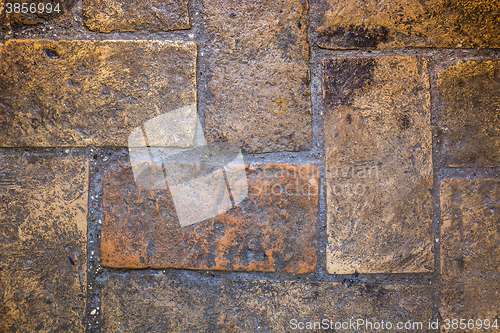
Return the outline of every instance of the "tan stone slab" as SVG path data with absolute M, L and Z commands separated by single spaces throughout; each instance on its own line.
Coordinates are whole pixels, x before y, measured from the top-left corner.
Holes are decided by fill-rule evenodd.
M 133 275 L 112 274 L 107 280 L 103 293 L 102 308 L 104 332 L 139 332 L 146 331 L 169 332 L 291 332 L 304 331 L 308 321 L 314 328 L 314 323 L 318 322 L 329 327 L 334 326 L 332 331 L 323 326 L 323 331 L 350 332 L 371 332 L 368 322 L 390 322 L 395 330 L 397 323 L 421 322 L 424 329 L 432 317 L 432 292 L 428 286 L 410 286 L 361 284 L 350 286 L 334 283 L 321 283 L 259 281 L 251 282 L 199 277 L 185 274 L 166 273 L 153 275 L 149 274 Z M 348 329 L 334 329 L 336 324 L 347 323 Z M 356 320 L 365 320 L 358 326 Z M 423 332 L 416 327 L 414 331 Z M 301 331 L 298 325 L 304 325 Z M 350 327 L 352 322 L 355 328 Z
M 500 316 L 500 216 L 500 179 L 446 179 L 442 181 L 440 197 L 442 222 L 441 231 L 441 271 L 443 283 L 441 315 L 444 318 L 490 319 L 491 323 Z M 500 328 L 500 320 L 496 321 Z
M 426 63 L 423 59 L 408 57 L 381 57 L 377 58 L 340 58 L 324 61 L 323 82 L 324 102 L 327 108 L 324 121 L 326 148 L 328 228 L 327 267 L 331 274 L 367 273 L 395 273 L 428 272 L 433 270 L 433 244 L 431 192 L 433 182 L 432 173 L 429 82 Z
M 190 28 L 188 5 L 189 0 L 148 0 L 144 1 L 124 0 L 83 0 L 84 23 L 90 30 L 107 33 L 114 31 L 127 32 L 141 30 L 158 31 L 166 31 L 186 29 Z
M 307 3 L 299 0 L 260 0 L 240 1 L 224 0 L 222 1 L 204 1 L 206 32 L 211 36 L 206 49 L 208 84 L 206 95 L 206 135 L 208 141 L 227 142 L 235 143 L 245 151 L 254 153 L 284 151 L 297 151 L 307 149 L 311 146 L 312 136 L 310 92 L 310 75 L 307 63 L 309 56 L 309 47 L 307 41 Z
M 128 137 L 132 130 L 146 121 L 159 115 L 196 103 L 196 44 L 192 42 L 172 41 L 83 41 L 13 40 L 0 46 L 0 142 L 2 147 L 32 146 L 127 146 Z
M 432 0 L 428 1 L 412 0 L 399 0 L 387 2 L 382 2 L 375 0 L 361 1 L 347 0 L 321 0 L 313 1 L 312 14 L 317 20 L 314 37 L 319 47 L 335 49 L 370 48 L 420 47 L 473 48 L 500 48 L 500 0 L 450 0 Z
M 174 187 L 185 182 L 179 176 L 174 184 L 170 183 L 163 189 L 144 189 L 134 181 L 132 166 L 118 162 L 109 166 L 105 172 L 103 200 L 105 219 L 102 228 L 101 249 L 103 265 L 107 267 L 124 268 L 181 268 L 188 269 L 308 273 L 316 270 L 317 256 L 312 241 L 314 236 L 318 210 L 318 191 L 319 171 L 315 165 L 276 164 L 256 165 L 242 165 L 243 180 L 248 186 L 248 192 L 237 200 L 234 196 L 236 187 L 231 186 L 234 204 L 227 197 L 228 205 L 223 200 L 227 191 L 226 183 L 222 177 L 222 186 L 217 186 L 217 181 L 190 183 L 197 186 L 188 192 L 177 191 Z M 203 209 L 211 208 L 219 213 L 193 223 L 180 223 L 179 213 L 186 201 L 191 203 L 191 218 L 196 219 L 197 203 L 203 202 Z M 197 180 L 218 173 L 210 168 L 187 161 L 177 164 L 176 172 L 199 169 L 192 179 Z M 231 183 L 231 173 L 226 169 L 226 180 Z M 167 173 L 173 169 L 163 165 Z M 190 196 L 199 196 L 196 201 Z M 162 166 L 157 166 L 161 173 Z
M 438 125 L 437 139 L 441 146 L 444 162 L 447 167 L 495 167 L 500 166 L 500 61 L 461 61 L 448 64 L 438 74 L 438 99 L 442 113 Z
M 88 166 L 84 158 L 68 156 L 62 157 L 32 153 L 0 153 L 0 331 L 4 332 L 61 331 L 84 332 L 83 321 L 86 303 L 86 265 Z

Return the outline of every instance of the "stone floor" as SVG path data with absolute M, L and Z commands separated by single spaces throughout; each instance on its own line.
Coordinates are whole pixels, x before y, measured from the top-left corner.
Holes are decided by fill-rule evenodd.
M 60 1 L 60 13 L 8 13 L 14 1 L 0 0 L 0 332 L 292 332 L 301 331 L 354 332 L 500 332 L 500 1 L 399 0 L 394 2 L 319 0 L 149 0 L 145 1 L 111 0 Z

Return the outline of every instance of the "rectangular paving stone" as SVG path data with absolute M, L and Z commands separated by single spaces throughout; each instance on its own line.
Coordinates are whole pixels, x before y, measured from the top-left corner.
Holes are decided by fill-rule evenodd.
M 102 263 L 105 267 L 128 268 L 178 268 L 191 269 L 309 273 L 315 270 L 317 258 L 312 242 L 314 236 L 318 209 L 318 189 L 319 173 L 317 167 L 311 164 L 303 165 L 288 164 L 242 165 L 248 187 L 248 194 L 226 207 L 221 198 L 227 189 L 225 183 L 222 189 L 212 190 L 213 194 L 198 197 L 194 200 L 185 193 L 179 198 L 170 184 L 164 189 L 143 189 L 135 183 L 132 168 L 128 163 L 115 162 L 105 170 L 103 199 L 105 220 L 103 224 L 101 241 Z M 219 212 L 200 222 L 180 224 L 178 215 L 179 202 L 193 201 L 192 211 L 196 210 L 194 203 L 204 201 L 204 207 L 212 207 Z M 178 167 L 198 169 L 203 172 L 203 165 L 186 162 Z M 141 169 L 155 170 L 152 165 L 143 165 Z M 211 186 L 215 184 L 197 182 L 199 186 Z M 202 193 L 197 190 L 195 195 Z M 197 175 L 195 179 L 203 178 Z M 227 176 L 227 182 L 232 180 Z
M 360 332 L 383 331 L 371 329 L 369 325 L 378 322 L 391 323 L 396 332 L 396 325 L 410 321 L 421 322 L 424 328 L 432 317 L 432 292 L 428 286 L 375 285 L 358 283 L 349 287 L 340 283 L 275 281 L 237 281 L 168 272 L 164 274 L 125 274 L 113 273 L 106 279 L 106 286 L 103 291 L 102 308 L 104 331 L 111 332 L 281 332 L 310 331 L 305 329 L 308 321 L 312 326 L 316 322 L 321 323 L 324 331 Z M 348 329 L 335 329 L 336 324 L 348 323 Z M 355 329 L 349 329 L 350 321 L 355 324 Z M 415 326 L 414 331 L 426 331 Z M 356 320 L 363 320 L 358 328 Z M 301 331 L 298 325 L 304 325 Z
M 428 272 L 433 270 L 433 236 L 431 215 L 432 163 L 431 149 L 429 81 L 426 62 L 422 59 L 410 57 L 338 58 L 323 61 L 323 101 L 327 109 L 324 120 L 324 126 L 326 147 L 328 225 L 327 268 L 330 274 L 371 273 L 395 273 Z
M 440 196 L 441 204 L 441 272 L 443 285 L 441 315 L 445 319 L 463 318 L 472 319 L 489 319 L 492 324 L 495 319 L 500 327 L 500 230 L 500 179 L 443 179 Z
M 84 158 L 80 157 L 14 152 L 6 153 L 0 152 L 0 332 L 65 331 L 84 332 L 83 321 L 86 303 L 86 265 L 88 166 Z
M 500 167 L 500 61 L 460 61 L 442 65 L 438 74 L 437 97 L 436 105 L 441 111 L 437 124 L 436 140 L 440 147 L 442 159 L 445 167 Z
M 108 33 L 113 31 L 128 32 L 141 30 L 158 31 L 166 31 L 186 29 L 190 28 L 188 5 L 189 0 L 148 0 L 144 1 L 122 0 L 83 0 L 84 23 L 90 30 L 100 32 Z
M 192 42 L 173 41 L 84 41 L 14 40 L 0 46 L 0 143 L 1 147 L 33 146 L 40 147 L 73 146 L 127 146 L 128 137 L 132 130 L 147 120 L 170 111 L 196 103 L 196 44 Z
M 207 62 L 206 116 L 205 120 L 207 140 L 211 142 L 233 142 L 247 152 L 256 153 L 284 151 L 298 151 L 311 148 L 312 136 L 310 91 L 310 73 L 307 64 L 309 57 L 309 48 L 307 40 L 307 2 L 299 0 L 260 0 L 240 1 L 225 0 L 221 1 L 204 1 L 204 11 L 205 30 L 209 36 L 205 50 Z
M 315 22 L 313 39 L 320 48 L 337 49 L 372 48 L 425 47 L 464 48 L 500 48 L 500 0 L 485 0 L 481 1 L 471 0 L 432 0 L 428 1 L 412 0 L 399 0 L 382 3 L 376 0 L 359 1 L 349 0 L 313 0 L 311 14 Z

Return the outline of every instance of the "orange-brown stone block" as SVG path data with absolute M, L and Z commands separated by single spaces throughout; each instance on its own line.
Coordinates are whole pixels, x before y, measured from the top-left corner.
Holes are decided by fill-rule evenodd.
M 221 278 L 185 273 L 180 275 L 176 272 L 133 274 L 123 274 L 116 272 L 110 274 L 103 291 L 102 310 L 104 332 L 216 332 L 239 333 L 272 332 L 358 332 L 404 331 L 399 328 L 409 321 L 412 328 L 405 331 L 418 332 L 426 332 L 433 313 L 433 292 L 431 284 L 413 285 L 366 283 L 358 282 L 351 285 L 332 282 L 278 281 L 238 281 L 233 278 Z M 383 320 L 385 327 L 391 326 L 392 330 L 373 330 L 375 321 L 380 325 Z M 318 321 L 322 326 L 318 329 Z
M 277 164 L 255 165 L 245 165 L 248 189 L 246 198 L 230 209 L 215 217 L 181 227 L 177 214 L 171 190 L 144 190 L 135 184 L 131 166 L 117 162 L 106 169 L 104 180 L 104 192 L 103 199 L 105 220 L 103 225 L 101 242 L 102 264 L 107 267 L 128 268 L 170 268 L 307 273 L 314 271 L 316 266 L 316 251 L 312 245 L 318 209 L 318 168 L 313 165 Z M 209 199 L 216 205 L 219 192 Z
M 51 153 L 36 153 L 0 152 L 0 332 L 59 332 L 63 331 L 84 332 L 83 320 L 85 312 L 87 291 L 87 240 L 88 166 L 85 158 L 69 155 L 57 156 Z
M 240 1 L 226 0 L 216 1 L 204 1 L 204 14 L 205 30 L 209 37 L 204 50 L 207 60 L 206 116 L 205 121 L 207 142 L 228 142 L 236 144 L 245 151 L 254 153 L 284 151 L 298 151 L 310 148 L 312 140 L 309 59 L 309 45 L 307 41 L 308 20 L 307 16 L 308 6 L 306 1 L 296 0 L 256 0 Z
M 328 227 L 327 267 L 331 274 L 370 273 L 404 273 L 432 271 L 434 262 L 433 245 L 431 190 L 433 182 L 431 145 L 429 81 L 426 60 L 410 57 L 361 57 L 357 58 L 338 58 L 324 61 L 323 83 L 324 103 L 328 109 L 325 115 L 326 175 L 327 189 Z
M 500 61 L 459 61 L 461 62 L 445 63 L 438 73 L 437 95 L 436 104 L 441 111 L 437 124 L 436 140 L 441 149 L 442 156 L 437 157 L 443 160 L 445 167 L 500 167 Z
M 500 179 L 444 179 L 441 185 L 441 213 L 442 217 L 441 236 L 441 269 L 443 289 L 441 303 L 441 318 L 446 319 L 462 318 L 483 320 L 489 319 L 491 324 L 496 319 L 499 326 L 500 306 L 500 199 Z
M 90 30 L 107 33 L 114 31 L 124 32 L 141 30 L 160 31 L 167 31 L 185 29 L 190 29 L 188 6 L 188 0 L 147 0 L 143 1 L 125 0 L 83 0 L 84 23 Z
M 485 48 L 496 48 L 500 46 L 500 0 L 432 0 L 428 1 L 414 0 L 401 0 L 382 2 L 375 0 L 358 1 L 352 0 L 314 0 L 312 7 L 313 16 L 317 19 L 315 26 L 315 38 L 319 47 L 334 49 L 367 48 L 384 48 L 413 46 L 418 47 Z
M 196 103 L 196 44 L 192 42 L 176 41 L 93 41 L 81 40 L 61 41 L 39 40 L 10 40 L 0 45 L 0 119 L 0 147 L 107 146 L 127 146 L 129 133 L 147 120 L 176 109 Z

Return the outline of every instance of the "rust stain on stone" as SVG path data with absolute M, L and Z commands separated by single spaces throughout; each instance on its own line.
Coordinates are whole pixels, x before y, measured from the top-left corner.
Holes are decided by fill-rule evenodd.
M 284 164 L 245 165 L 249 191 L 247 198 L 237 206 L 215 218 L 181 228 L 170 192 L 166 190 L 142 190 L 135 185 L 131 167 L 123 163 L 116 163 L 105 172 L 103 200 L 105 219 L 103 226 L 101 246 L 103 265 L 107 267 L 140 268 L 177 268 L 211 270 L 258 271 L 275 272 L 308 273 L 315 270 L 317 257 L 312 242 L 315 231 L 318 207 L 319 174 L 317 167 L 311 164 L 304 165 Z

